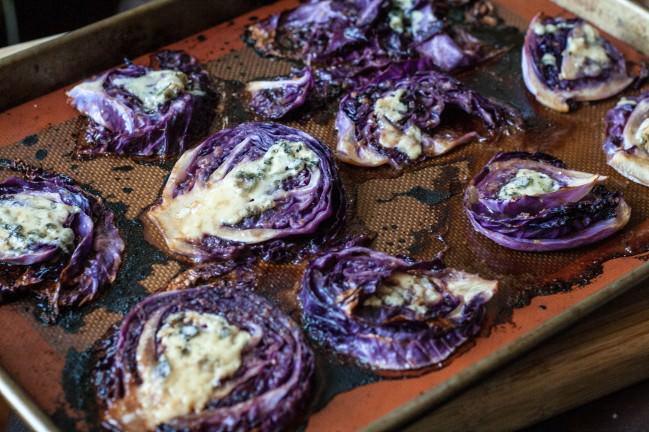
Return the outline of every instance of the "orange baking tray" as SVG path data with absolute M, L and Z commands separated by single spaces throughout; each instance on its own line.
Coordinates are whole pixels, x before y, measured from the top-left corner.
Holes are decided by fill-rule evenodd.
M 419 377 L 387 379 L 342 362 L 318 349 L 317 391 L 310 411 L 305 413 L 304 426 L 309 431 L 381 430 L 399 427 L 506 362 L 565 327 L 649 275 L 645 252 L 649 249 L 649 195 L 643 187 L 625 180 L 607 166 L 601 147 L 603 136 L 603 115 L 616 101 L 585 104 L 571 114 L 558 114 L 541 107 L 528 95 L 520 77 L 520 31 L 513 28 L 483 35 L 510 49 L 505 54 L 473 71 L 460 75 L 460 79 L 482 92 L 517 106 L 525 118 L 525 132 L 463 147 L 444 156 L 397 172 L 390 169 L 366 170 L 338 165 L 352 204 L 354 227 L 377 233 L 372 247 L 394 254 L 407 254 L 419 259 L 431 258 L 447 244 L 446 264 L 501 281 L 501 294 L 490 311 L 487 328 L 471 343 L 440 368 Z M 169 164 L 135 162 L 126 158 L 107 157 L 80 161 L 71 156 L 85 123 L 66 103 L 64 88 L 0 114 L 0 158 L 23 160 L 68 175 L 105 198 L 117 216 L 120 231 L 127 243 L 126 258 L 115 283 L 93 304 L 64 312 L 56 325 L 44 325 L 39 319 L 39 305 L 28 299 L 0 307 L 0 390 L 35 429 L 87 430 L 98 427 L 96 407 L 88 379 L 92 366 L 90 347 L 140 299 L 161 288 L 186 267 L 146 242 L 141 217 L 143 210 L 156 200 L 170 168 Z M 623 191 L 634 213 L 627 229 L 603 243 L 571 251 L 539 254 L 509 251 L 472 232 L 461 206 L 463 187 L 496 151 L 515 149 L 548 151 L 566 161 L 570 168 L 608 174 L 610 187 Z M 223 108 L 212 126 L 213 131 L 251 118 L 240 106 L 241 81 L 288 72 L 289 63 L 261 58 L 243 44 L 240 37 L 247 24 L 298 3 L 293 0 L 283 0 L 168 46 L 185 50 L 199 58 L 224 89 Z M 306 263 L 286 265 L 259 264 L 260 292 L 299 320 L 295 297 L 297 282 Z M 547 1 L 525 2 L 503 0 L 497 2 L 501 14 L 510 25 L 523 29 L 532 15 L 540 10 L 552 15 L 563 11 Z M 287 123 L 305 130 L 331 146 L 336 142 L 330 108 L 323 113 L 308 113 Z M 629 57 L 638 61 L 638 53 L 619 43 Z

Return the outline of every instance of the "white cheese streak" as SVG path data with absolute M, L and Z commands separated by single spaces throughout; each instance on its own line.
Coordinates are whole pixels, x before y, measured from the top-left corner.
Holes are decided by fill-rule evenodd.
M 29 252 L 31 246 L 43 244 L 56 246 L 67 253 L 74 242 L 75 235 L 72 229 L 64 226 L 69 216 L 78 212 L 79 208 L 61 203 L 58 194 L 45 192 L 18 193 L 11 196 L 11 198 L 0 200 L 0 256 L 9 257 L 17 257 Z
M 188 81 L 187 76 L 182 72 L 170 70 L 159 70 L 155 71 L 149 71 L 145 74 L 139 77 L 121 77 L 113 80 L 113 84 L 123 88 L 141 101 L 146 111 L 156 111 L 158 107 L 162 105 L 169 100 L 173 99 L 186 88 Z
M 221 382 L 232 376 L 240 369 L 244 351 L 253 338 L 251 334 L 231 324 L 220 315 L 187 311 L 172 314 L 166 317 L 156 332 L 161 313 L 154 314 L 145 324 L 136 353 L 138 373 L 142 381 L 140 385 L 128 388 L 126 398 L 111 407 L 112 412 L 120 413 L 123 423 L 122 428 L 126 431 L 155 430 L 156 426 L 177 417 L 201 412 L 209 401 L 227 395 L 230 389 Z M 155 353 L 155 341 L 161 350 L 160 356 Z
M 234 148 L 229 156 L 204 184 L 197 184 L 190 190 L 173 198 L 165 196 L 161 205 L 151 210 L 149 214 L 161 230 L 170 248 L 182 251 L 184 242 L 193 240 L 198 241 L 205 235 L 215 236 L 228 240 L 246 243 L 259 243 L 276 237 L 278 230 L 262 228 L 246 229 L 231 227 L 249 216 L 259 214 L 274 207 L 292 193 L 281 187 L 284 181 L 297 175 L 306 168 L 310 171 L 309 183 L 300 189 L 307 197 L 309 191 L 318 187 L 321 175 L 318 156 L 302 142 L 280 141 L 270 147 L 263 157 L 255 160 L 243 160 L 232 167 L 232 162 L 249 144 L 244 140 Z M 182 158 L 193 156 L 189 152 Z M 184 163 L 180 160 L 178 166 Z

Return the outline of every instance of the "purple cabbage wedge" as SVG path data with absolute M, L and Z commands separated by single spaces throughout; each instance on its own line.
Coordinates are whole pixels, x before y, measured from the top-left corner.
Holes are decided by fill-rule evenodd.
M 606 131 L 607 135 L 603 147 L 607 157 L 608 164 L 625 177 L 642 185 L 649 186 L 649 91 L 638 96 L 622 98 L 615 107 L 608 111 L 606 118 Z
M 191 289 L 158 293 L 145 298 L 95 347 L 96 361 L 94 379 L 104 427 L 113 431 L 275 431 L 289 429 L 305 410 L 311 393 L 315 367 L 314 356 L 297 325 L 286 315 L 249 289 L 223 285 L 217 287 L 206 285 Z
M 312 0 L 292 10 L 282 12 L 251 25 L 244 36 L 245 40 L 261 54 L 301 61 L 312 69 L 313 85 L 309 88 L 302 88 L 308 98 L 322 99 L 323 88 L 325 94 L 336 94 L 345 89 L 353 88 L 391 63 L 412 60 L 425 60 L 428 66 L 451 72 L 471 66 L 502 51 L 485 45 L 459 25 L 450 23 L 447 18 L 451 10 L 446 2 L 426 0 L 419 1 L 361 0 Z M 276 103 L 285 105 L 280 111 L 289 112 L 297 107 L 292 97 L 281 96 Z M 253 103 L 253 110 L 262 114 L 257 108 Z
M 391 65 L 368 84 L 349 93 L 341 100 L 336 118 L 337 140 L 337 157 L 345 162 L 360 166 L 373 167 L 389 163 L 396 167 L 421 159 L 441 155 L 462 144 L 482 138 L 480 133 L 471 126 L 471 118 L 481 122 L 486 133 L 502 130 L 519 122 L 520 117 L 515 110 L 495 102 L 466 87 L 458 81 L 442 73 L 433 71 L 418 71 L 418 62 Z M 453 115 L 465 115 L 467 120 L 459 129 L 457 121 L 455 128 L 442 124 L 443 114 L 450 109 L 454 110 Z
M 274 79 L 251 81 L 246 86 L 246 91 L 250 97 L 250 106 L 253 112 L 263 117 L 271 119 L 277 119 L 282 117 L 288 113 L 303 105 L 310 90 L 313 84 L 312 72 L 310 68 L 305 68 L 301 70 L 295 70 L 289 77 L 279 77 Z
M 0 304 L 9 301 L 18 296 L 31 292 L 46 300 L 49 305 L 46 318 L 51 321 L 56 319 L 60 307 L 79 306 L 91 301 L 98 295 L 102 287 L 114 281 L 121 262 L 124 244 L 113 222 L 113 213 L 108 210 L 101 199 L 83 191 L 68 178 L 61 175 L 55 175 L 19 162 L 13 162 L 8 168 L 23 175 L 9 177 L 0 183 Z
M 245 123 L 231 129 L 225 129 L 213 135 L 196 148 L 187 152 L 177 161 L 163 190 L 161 201 L 149 209 L 148 216 L 162 234 L 170 251 L 194 262 L 200 262 L 241 257 L 245 255 L 260 255 L 264 260 L 283 261 L 297 257 L 302 253 L 316 252 L 335 236 L 344 223 L 346 203 L 341 184 L 329 150 L 321 143 L 306 133 L 283 125 L 270 123 Z
M 130 63 L 105 73 L 72 88 L 68 93 L 70 103 L 82 114 L 88 118 L 88 125 L 85 134 L 85 142 L 79 144 L 76 150 L 77 156 L 94 156 L 102 154 L 114 154 L 130 156 L 167 158 L 180 154 L 196 140 L 206 133 L 214 113 L 216 95 L 208 74 L 194 58 L 181 51 L 161 51 L 152 55 L 150 68 Z
M 384 58 L 388 61 L 427 57 L 444 70 L 451 70 L 472 65 L 486 56 L 484 45 L 458 26 L 449 24 L 447 18 L 450 8 L 442 2 L 432 1 L 344 0 L 312 0 L 291 10 L 275 15 L 251 25 L 243 38 L 261 54 L 302 61 L 308 65 L 326 66 L 330 61 L 340 59 L 355 53 Z M 434 43 L 438 49 L 431 48 L 432 41 L 442 35 L 446 36 Z M 444 57 L 450 52 L 454 53 L 453 62 Z M 454 58 L 459 54 L 463 58 L 460 62 Z M 365 52 L 368 47 L 371 53 Z
M 608 237 L 623 228 L 629 221 L 631 210 L 620 193 L 610 191 L 602 184 L 607 177 L 567 169 L 562 161 L 544 153 L 508 152 L 495 155 L 472 181 L 465 191 L 464 206 L 472 226 L 480 233 L 504 247 L 515 250 L 537 252 L 567 249 L 590 244 Z
M 589 101 L 605 99 L 619 93 L 633 82 L 634 78 L 629 76 L 624 57 L 615 47 L 602 37 L 594 27 L 580 19 L 568 19 L 538 14 L 530 23 L 525 39 L 522 55 L 522 70 L 525 83 L 528 89 L 540 103 L 556 111 L 568 112 L 572 101 Z
M 299 295 L 306 328 L 313 339 L 340 355 L 374 371 L 407 374 L 421 372 L 440 366 L 462 345 L 479 332 L 485 316 L 486 305 L 497 291 L 497 282 L 484 279 L 479 276 L 444 267 L 441 261 L 419 262 L 395 257 L 363 247 L 353 247 L 332 252 L 318 258 L 311 263 L 304 274 Z

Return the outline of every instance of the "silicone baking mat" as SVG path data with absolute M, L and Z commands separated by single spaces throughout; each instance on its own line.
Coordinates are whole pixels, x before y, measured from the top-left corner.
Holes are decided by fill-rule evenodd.
M 649 215 L 649 196 L 643 187 L 626 181 L 607 166 L 601 148 L 604 114 L 616 101 L 586 104 L 571 114 L 556 114 L 536 104 L 524 88 L 519 71 L 522 33 L 514 28 L 482 35 L 511 49 L 495 60 L 459 77 L 471 87 L 516 106 L 525 117 L 525 132 L 462 147 L 447 155 L 397 172 L 391 169 L 365 170 L 338 164 L 352 203 L 354 225 L 377 234 L 372 247 L 393 254 L 404 254 L 427 260 L 448 244 L 445 262 L 451 266 L 501 280 L 501 292 L 488 318 L 492 326 L 442 368 L 417 378 L 385 379 L 338 361 L 318 350 L 318 389 L 306 430 L 353 430 L 378 420 L 382 427 L 380 417 L 417 407 L 416 397 L 454 387 L 453 380 L 465 382 L 487 362 L 494 363 L 494 354 L 523 350 L 525 339 L 555 319 L 563 319 L 585 299 L 600 303 L 616 294 L 609 284 L 642 265 L 637 258 L 608 259 L 645 252 L 647 233 L 645 220 Z M 65 104 L 63 89 L 0 115 L 0 127 L 6 147 L 0 148 L 0 158 L 21 160 L 69 175 L 88 189 L 102 196 L 116 213 L 121 234 L 127 242 L 126 258 L 116 281 L 97 302 L 74 311 L 64 311 L 58 324 L 48 326 L 38 321 L 39 306 L 29 299 L 0 306 L 0 363 L 63 431 L 98 427 L 92 390 L 89 386 L 90 346 L 138 300 L 164 286 L 185 267 L 145 241 L 141 216 L 144 209 L 156 200 L 172 164 L 139 163 L 126 158 L 104 157 L 91 160 L 75 160 L 71 153 L 84 128 L 84 120 Z M 515 149 L 548 151 L 564 160 L 570 168 L 609 175 L 609 186 L 622 191 L 634 211 L 629 226 L 609 241 L 573 251 L 540 254 L 509 251 L 473 232 L 461 208 L 462 194 L 467 182 L 496 151 Z M 246 25 L 268 14 L 297 4 L 292 1 L 283 1 L 211 29 L 173 45 L 197 56 L 224 88 L 222 111 L 212 125 L 212 132 L 253 118 L 242 109 L 240 94 L 243 81 L 288 72 L 290 63 L 261 58 L 239 40 Z M 262 275 L 259 289 L 299 321 L 294 292 L 305 263 L 294 265 L 258 265 L 258 273 Z M 304 130 L 331 146 L 336 142 L 331 109 L 286 123 Z M 524 28 L 526 20 L 503 8 L 508 23 Z M 538 2 L 551 13 L 556 10 L 546 2 Z

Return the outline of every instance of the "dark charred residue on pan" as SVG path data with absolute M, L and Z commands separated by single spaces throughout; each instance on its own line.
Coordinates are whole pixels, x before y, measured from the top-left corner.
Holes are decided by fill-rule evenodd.
M 123 165 L 119 166 L 115 166 L 111 168 L 112 171 L 119 172 L 129 172 L 135 169 L 134 168 L 134 167 L 130 165 Z
M 29 135 L 24 138 L 23 138 L 21 142 L 23 146 L 30 147 L 38 143 L 38 136 L 33 134 L 34 135 Z
M 254 116 L 248 111 L 245 95 L 245 83 L 237 80 L 219 80 L 219 85 L 224 95 L 217 110 L 217 123 L 220 127 L 216 130 L 233 127 L 241 123 L 254 120 Z
M 91 431 L 100 430 L 95 392 L 92 383 L 92 373 L 95 361 L 92 347 L 83 351 L 78 351 L 73 347 L 68 349 L 63 370 L 61 376 L 61 381 L 66 403 L 59 406 L 53 417 L 56 424 L 64 430 L 87 430 Z
M 404 192 L 393 192 L 389 198 L 378 198 L 376 202 L 383 203 L 390 202 L 399 197 L 411 197 L 424 204 L 432 206 L 443 202 L 451 196 L 450 192 L 442 191 L 436 191 L 420 186 L 415 186 Z
M 84 319 L 87 314 L 98 308 L 102 308 L 122 315 L 126 314 L 133 306 L 149 294 L 141 282 L 151 274 L 154 264 L 162 264 L 167 262 L 168 258 L 144 239 L 144 227 L 138 219 L 129 219 L 125 217 L 128 208 L 124 203 L 116 202 L 106 202 L 106 205 L 115 213 L 115 220 L 120 233 L 126 244 L 123 260 L 115 282 L 109 286 L 103 288 L 102 292 L 96 301 L 78 308 L 69 308 L 63 309 L 58 323 L 65 330 L 69 332 L 78 332 L 84 324 Z M 93 189 L 84 184 L 83 188 L 98 195 Z
M 345 392 L 359 386 L 376 382 L 382 380 L 383 378 L 371 372 L 350 364 L 342 364 L 331 356 L 322 350 L 316 350 L 317 376 L 316 383 L 316 396 L 314 402 L 313 411 L 317 412 L 325 407 L 330 400 L 334 398 L 337 394 Z
M 422 259 L 429 259 L 435 255 L 446 247 L 446 243 L 444 239 L 444 235 L 449 219 L 449 212 L 441 212 L 439 218 L 434 225 L 417 230 L 411 233 L 413 241 L 408 248 L 408 253 L 414 257 L 418 257 Z M 433 250 L 429 249 L 436 244 L 440 246 Z
M 39 161 L 42 161 L 47 158 L 48 154 L 48 151 L 45 149 L 40 149 L 35 152 L 35 159 Z

